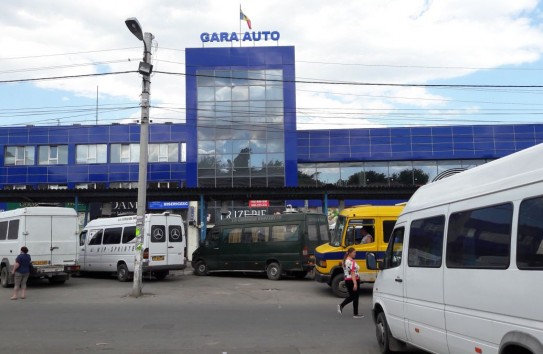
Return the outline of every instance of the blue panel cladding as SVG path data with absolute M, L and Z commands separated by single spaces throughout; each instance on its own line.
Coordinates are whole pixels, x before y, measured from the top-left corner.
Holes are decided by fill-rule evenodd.
M 149 175 L 149 180 L 152 181 L 169 181 L 171 180 L 171 176 L 169 171 L 165 171 L 167 172 L 150 172 Z
M 171 164 L 165 163 L 150 163 L 148 167 L 148 171 L 151 172 L 162 172 L 169 171 L 171 170 L 170 165 Z
M 27 181 L 32 184 L 46 183 L 47 181 L 48 169 L 47 167 L 29 166 L 27 170 L 28 176 Z

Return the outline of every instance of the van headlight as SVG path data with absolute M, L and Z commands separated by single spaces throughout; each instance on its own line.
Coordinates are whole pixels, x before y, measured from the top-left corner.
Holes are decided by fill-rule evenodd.
M 317 265 L 322 268 L 326 268 L 327 267 L 327 263 L 326 260 L 320 259 L 317 261 Z

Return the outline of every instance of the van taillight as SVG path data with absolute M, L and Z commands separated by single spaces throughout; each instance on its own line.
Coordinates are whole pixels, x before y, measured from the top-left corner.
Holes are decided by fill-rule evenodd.
M 305 247 L 304 246 L 302 254 L 307 257 L 309 255 L 308 250 L 308 249 L 309 248 Z
M 143 259 L 149 259 L 149 250 L 147 247 L 145 250 L 144 248 L 143 255 Z

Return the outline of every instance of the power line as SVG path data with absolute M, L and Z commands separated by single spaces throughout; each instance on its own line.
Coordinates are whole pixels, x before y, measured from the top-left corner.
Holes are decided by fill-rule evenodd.
M 21 82 L 40 81 L 51 80 L 62 79 L 66 79 L 86 77 L 100 76 L 115 75 L 131 73 L 137 73 L 137 71 L 123 71 L 119 72 L 112 72 L 100 73 L 88 74 L 70 75 L 50 77 L 34 78 L 25 79 L 3 80 L 0 81 L 0 84 L 7 83 L 16 83 Z

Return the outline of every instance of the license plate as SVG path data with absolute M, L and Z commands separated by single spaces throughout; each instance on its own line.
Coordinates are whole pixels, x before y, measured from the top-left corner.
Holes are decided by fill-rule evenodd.
M 32 261 L 32 264 L 35 265 L 47 265 L 48 263 L 48 261 L 46 260 L 42 260 L 38 261 Z
M 152 256 L 152 261 L 162 261 L 166 258 L 163 256 Z

